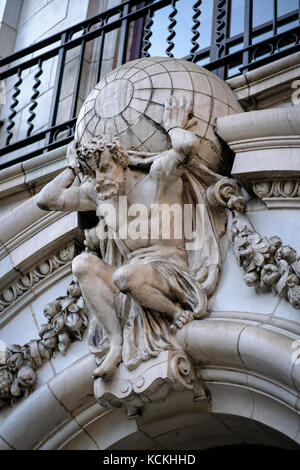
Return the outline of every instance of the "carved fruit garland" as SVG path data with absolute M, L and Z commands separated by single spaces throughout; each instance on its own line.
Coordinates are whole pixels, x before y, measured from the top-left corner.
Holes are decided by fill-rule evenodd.
M 275 236 L 269 238 L 263 237 L 255 231 L 248 219 L 242 213 L 234 212 L 231 224 L 231 239 L 234 253 L 239 264 L 245 271 L 244 277 L 245 283 L 249 286 L 253 286 L 263 292 L 272 291 L 281 297 L 285 297 L 295 309 L 300 309 L 300 260 L 297 256 L 296 252 L 290 245 L 283 245 L 282 241 L 279 237 Z
M 295 249 L 288 245 L 283 245 L 282 241 L 277 235 L 269 238 L 261 236 L 254 228 L 244 213 L 245 203 L 241 190 L 237 183 L 233 180 L 228 178 L 224 178 L 207 190 L 207 198 L 210 204 L 217 204 L 228 209 L 229 232 L 234 254 L 239 264 L 244 270 L 244 280 L 247 286 L 254 287 L 263 292 L 272 291 L 281 297 L 285 297 L 295 309 L 300 309 L 300 257 L 297 257 Z
M 88 319 L 78 283 L 73 280 L 69 285 L 66 296 L 60 297 L 45 306 L 44 310 L 44 314 L 49 323 L 42 324 L 39 331 L 40 339 L 32 340 L 28 343 L 22 346 L 14 344 L 9 346 L 6 350 L 4 363 L 0 365 L 0 407 L 13 402 L 18 397 L 25 396 L 26 398 L 35 386 L 37 379 L 36 370 L 42 366 L 45 362 L 49 361 L 55 352 L 59 351 L 63 354 L 65 354 L 69 345 L 76 340 L 80 340 L 88 325 Z

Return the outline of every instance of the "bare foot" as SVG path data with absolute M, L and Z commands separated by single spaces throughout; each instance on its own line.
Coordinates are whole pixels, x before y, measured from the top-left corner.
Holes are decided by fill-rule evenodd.
M 100 378 L 98 377 L 106 378 L 112 375 L 119 364 L 122 360 L 122 347 L 113 347 L 115 348 L 111 348 L 106 357 L 100 366 L 95 369 L 91 375 L 95 378 Z
M 177 330 L 181 328 L 186 324 L 192 319 L 192 312 L 188 311 L 180 310 L 182 311 L 179 311 L 171 325 L 170 324 L 169 330 L 171 334 L 175 334 Z

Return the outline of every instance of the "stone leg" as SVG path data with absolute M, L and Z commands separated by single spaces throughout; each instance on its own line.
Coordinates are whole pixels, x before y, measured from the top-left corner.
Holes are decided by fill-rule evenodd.
M 124 266 L 116 270 L 111 279 L 121 292 L 128 294 L 141 305 L 144 307 L 152 309 L 167 315 L 173 323 L 174 328 L 169 329 L 173 334 L 176 330 L 176 328 L 180 328 L 192 318 L 192 312 L 184 310 L 175 296 L 168 282 L 162 274 L 150 264 L 136 264 L 132 263 Z
M 89 309 L 101 323 L 108 337 L 110 344 L 110 349 L 102 364 L 93 372 L 93 376 L 98 377 L 106 377 L 112 374 L 122 359 L 122 332 L 120 323 L 116 313 L 115 298 L 118 291 L 112 281 L 112 277 L 114 270 L 111 266 L 104 262 L 95 255 L 87 253 L 83 253 L 73 259 L 72 270 L 78 281 L 86 304 Z

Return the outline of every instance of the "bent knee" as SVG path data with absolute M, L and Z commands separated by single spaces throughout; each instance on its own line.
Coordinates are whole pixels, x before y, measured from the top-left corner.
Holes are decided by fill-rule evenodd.
M 124 266 L 118 269 L 113 273 L 112 280 L 114 284 L 120 291 L 124 293 L 128 293 L 133 289 L 134 285 L 134 282 L 136 285 L 136 276 L 134 276 L 134 271 L 128 266 Z
M 94 263 L 95 263 L 95 259 L 98 260 L 96 256 L 86 252 L 80 254 L 73 259 L 72 266 L 72 271 L 75 276 L 78 277 L 88 274 L 91 270 Z

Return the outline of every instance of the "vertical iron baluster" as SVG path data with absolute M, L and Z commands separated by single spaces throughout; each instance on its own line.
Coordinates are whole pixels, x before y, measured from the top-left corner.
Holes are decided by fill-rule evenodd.
M 104 49 L 105 41 L 105 33 L 102 29 L 99 39 L 100 43 L 99 57 L 99 61 L 97 69 L 96 83 L 98 83 L 100 80 L 101 76 L 102 62 Z M 102 26 L 104 22 L 102 21 L 101 27 Z
M 174 57 L 173 53 L 171 52 L 175 45 L 173 41 L 172 41 L 176 34 L 174 30 L 174 28 L 177 23 L 178 22 L 174 19 L 177 13 L 176 4 L 177 0 L 172 0 L 171 4 L 173 9 L 168 18 L 170 20 L 170 24 L 169 25 L 168 30 L 170 33 L 167 39 L 168 46 L 166 50 L 166 53 L 168 57 Z
M 145 20 L 145 16 L 142 16 L 134 22 L 132 39 L 131 40 L 131 45 L 129 53 L 129 61 L 137 59 L 141 57 L 142 40 L 143 36 L 143 32 Z M 143 8 L 147 5 L 145 1 L 141 1 L 137 6 L 137 10 Z
M 244 38 L 243 45 L 244 49 L 248 48 L 252 43 L 252 24 L 253 0 L 245 0 L 244 26 L 244 33 L 243 40 Z M 250 56 L 249 50 L 245 50 L 243 54 L 243 66 L 249 64 L 251 59 Z M 243 68 L 243 73 L 247 72 L 249 68 L 245 67 L 247 68 Z
M 15 117 L 17 113 L 15 109 L 20 101 L 16 98 L 20 93 L 21 92 L 19 88 L 23 81 L 21 77 L 22 72 L 20 68 L 18 70 L 17 77 L 18 79 L 16 83 L 13 87 L 15 91 L 12 96 L 12 103 L 10 107 L 11 114 L 9 115 L 8 120 L 9 124 L 7 128 L 7 131 L 8 135 L 6 141 L 6 145 L 9 145 L 10 141 L 11 140 L 13 136 L 13 132 L 10 130 L 15 126 L 14 117 Z
M 150 55 L 151 54 L 147 51 L 150 49 L 151 45 L 150 39 L 152 35 L 153 34 L 151 30 L 153 23 L 153 13 L 151 9 L 149 7 L 146 18 L 144 28 L 143 42 L 142 51 L 142 57 L 149 57 Z
M 58 58 L 57 68 L 54 87 L 53 92 L 53 96 L 50 114 L 50 127 L 54 127 L 56 123 L 58 109 L 62 82 L 64 70 L 66 54 L 66 50 L 64 46 L 67 41 L 67 32 L 63 32 L 61 39 L 61 47 L 59 51 Z M 50 133 L 48 143 L 51 144 L 53 140 L 53 135 L 54 134 Z
M 71 119 L 75 118 L 77 114 L 77 106 L 80 87 L 81 78 L 83 66 L 85 50 L 86 43 L 84 39 L 83 39 L 81 43 L 80 55 L 79 62 L 79 66 L 77 72 L 75 88 L 72 108 Z M 84 30 L 83 35 L 85 32 Z
M 277 33 L 277 0 L 273 0 L 273 35 L 275 36 Z
M 38 65 L 38 70 L 37 72 L 34 76 L 35 83 L 32 88 L 34 93 L 33 94 L 31 98 L 31 105 L 29 108 L 29 112 L 30 116 L 27 121 L 29 127 L 27 132 L 27 136 L 28 138 L 31 134 L 34 127 L 33 123 L 32 122 L 36 115 L 37 114 L 33 111 L 37 106 L 37 97 L 38 97 L 40 93 L 38 90 L 39 86 L 40 86 L 41 82 L 39 78 L 43 72 L 42 67 L 42 62 L 43 61 L 39 60 Z
M 192 20 L 194 24 L 192 28 L 192 31 L 193 35 L 191 41 L 191 42 L 193 46 L 190 52 L 190 53 L 192 57 L 192 62 L 196 62 L 197 55 L 196 53 L 199 48 L 198 38 L 200 37 L 199 26 L 200 28 L 200 22 L 198 19 L 201 14 L 200 7 L 202 3 L 202 0 L 197 0 L 193 7 L 193 11 L 195 12 L 192 18 Z
M 126 18 L 130 12 L 130 6 L 128 2 L 123 8 L 123 13 L 122 17 L 125 18 L 122 22 L 120 38 L 119 45 L 119 50 L 118 55 L 117 66 L 119 66 L 126 62 L 127 43 L 128 35 L 128 29 L 129 23 L 127 18 Z

